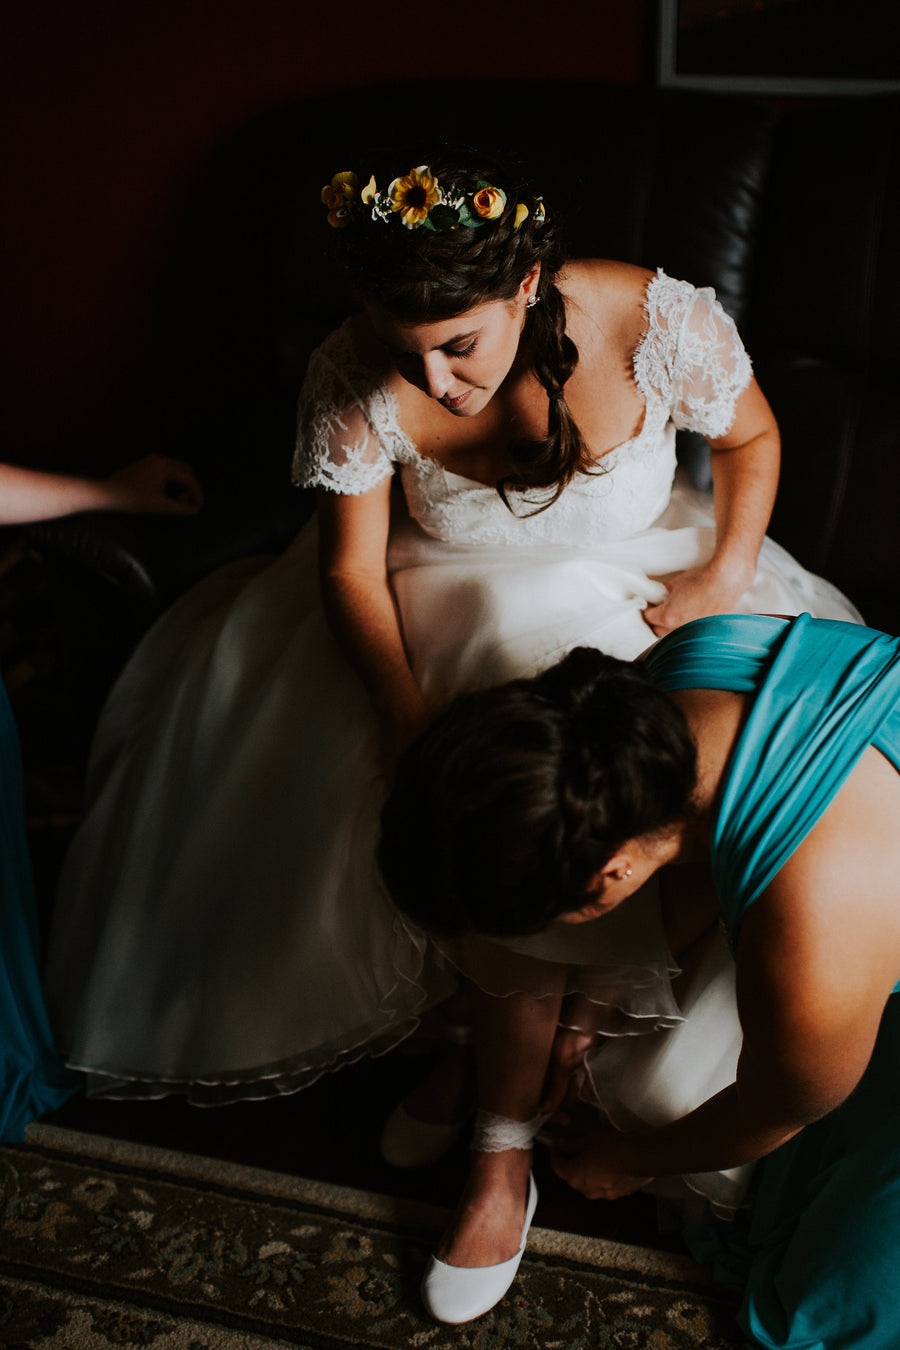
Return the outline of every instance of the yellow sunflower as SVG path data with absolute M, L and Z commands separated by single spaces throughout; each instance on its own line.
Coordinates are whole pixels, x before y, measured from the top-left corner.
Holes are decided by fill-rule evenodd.
M 403 226 L 407 228 L 417 228 L 423 224 L 432 208 L 442 200 L 441 188 L 427 165 L 413 167 L 405 177 L 394 179 L 389 187 L 388 192 L 392 211 L 400 213 Z

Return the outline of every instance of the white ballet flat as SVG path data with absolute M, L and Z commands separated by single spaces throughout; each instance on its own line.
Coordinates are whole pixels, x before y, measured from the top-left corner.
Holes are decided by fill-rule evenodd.
M 413 1169 L 428 1166 L 443 1157 L 459 1141 L 466 1123 L 439 1124 L 422 1121 L 412 1116 L 401 1102 L 392 1110 L 383 1127 L 380 1143 L 381 1157 L 392 1166 L 402 1169 Z
M 515 1279 L 526 1245 L 528 1234 L 537 1203 L 538 1195 L 533 1175 L 529 1172 L 529 1192 L 519 1251 L 513 1257 L 502 1263 L 486 1267 L 453 1267 L 432 1256 L 426 1270 L 421 1289 L 422 1299 L 427 1312 L 437 1321 L 449 1324 L 465 1323 L 485 1314 L 501 1300 Z

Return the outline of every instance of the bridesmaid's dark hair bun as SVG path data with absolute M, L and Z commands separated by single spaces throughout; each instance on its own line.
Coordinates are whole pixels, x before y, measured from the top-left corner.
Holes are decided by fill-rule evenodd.
M 394 788 L 384 808 L 379 858 L 386 883 L 400 909 L 428 929 L 449 936 L 473 931 L 495 936 L 516 936 L 542 930 L 559 915 L 579 909 L 587 900 L 589 879 L 629 840 L 662 832 L 688 813 L 696 778 L 695 746 L 679 707 L 637 666 L 586 648 L 579 648 L 539 677 L 460 697 L 401 760 Z

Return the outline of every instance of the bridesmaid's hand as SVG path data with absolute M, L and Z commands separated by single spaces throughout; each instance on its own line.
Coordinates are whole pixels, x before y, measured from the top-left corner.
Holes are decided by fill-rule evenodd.
M 611 1127 L 601 1127 L 591 1133 L 555 1141 L 551 1150 L 551 1164 L 555 1172 L 572 1187 L 590 1199 L 616 1199 L 640 1189 L 650 1181 L 651 1177 L 631 1175 L 625 1167 L 622 1156 L 627 1137 Z
M 683 571 L 667 581 L 670 593 L 661 604 L 647 606 L 643 612 L 644 620 L 658 638 L 692 620 L 714 615 L 734 612 L 743 593 L 752 584 L 754 572 L 746 568 L 727 568 L 714 559 L 707 564 Z
M 203 491 L 191 468 L 183 461 L 159 454 L 149 454 L 112 474 L 101 482 L 107 508 L 138 514 L 153 514 L 179 516 L 195 515 L 201 508 L 203 503 Z

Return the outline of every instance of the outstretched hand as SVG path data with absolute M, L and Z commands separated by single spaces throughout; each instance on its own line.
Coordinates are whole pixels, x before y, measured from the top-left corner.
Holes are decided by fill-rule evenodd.
M 108 497 L 108 508 L 127 512 L 181 516 L 195 515 L 201 508 L 203 503 L 202 489 L 191 468 L 183 461 L 158 454 L 150 454 L 112 474 L 103 481 Z
M 667 582 L 669 594 L 661 604 L 647 606 L 643 611 L 643 619 L 658 638 L 693 620 L 713 615 L 733 612 L 741 596 L 752 581 L 752 574 L 748 582 L 747 577 L 725 576 L 714 562 L 682 571 Z
M 616 1199 L 638 1190 L 650 1181 L 651 1177 L 630 1175 L 622 1165 L 621 1156 L 625 1137 L 612 1127 L 605 1126 L 579 1136 L 558 1138 L 551 1148 L 551 1164 L 555 1172 L 572 1187 L 590 1199 Z

